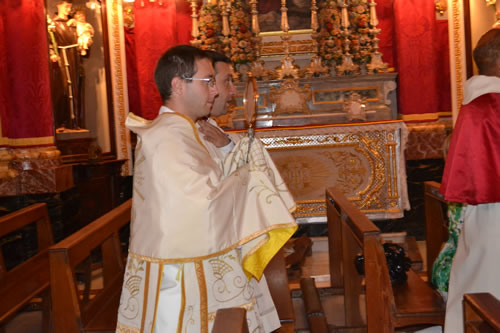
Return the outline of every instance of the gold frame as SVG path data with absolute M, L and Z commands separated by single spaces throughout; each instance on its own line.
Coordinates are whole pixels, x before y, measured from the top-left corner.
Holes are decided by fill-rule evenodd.
M 379 101 L 381 96 L 379 87 L 377 86 L 372 86 L 368 87 L 352 88 L 330 89 L 322 89 L 314 90 L 312 93 L 312 100 L 313 104 L 317 105 L 328 104 L 340 104 L 345 102 L 343 101 L 316 101 L 316 93 L 321 92 L 328 92 L 347 91 L 351 91 L 372 90 L 376 90 L 377 94 L 377 98 L 370 98 L 365 100 L 368 101 Z

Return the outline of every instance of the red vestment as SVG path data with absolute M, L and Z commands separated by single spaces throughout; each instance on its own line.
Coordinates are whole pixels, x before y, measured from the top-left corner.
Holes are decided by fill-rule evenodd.
M 460 202 L 476 205 L 478 204 L 500 202 L 500 93 L 489 93 L 477 97 L 468 104 L 463 105 L 459 114 L 452 138 L 442 180 L 441 191 L 447 201 Z

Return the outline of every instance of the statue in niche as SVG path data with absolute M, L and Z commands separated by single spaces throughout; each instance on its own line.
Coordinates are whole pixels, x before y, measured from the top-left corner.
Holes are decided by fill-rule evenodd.
M 84 10 L 78 10 L 73 19 L 71 15 L 73 9 L 71 0 L 63 0 L 56 3 L 57 11 L 54 17 L 48 18 L 49 48 L 51 64 L 51 86 L 55 128 L 58 133 L 84 129 L 84 75 L 81 60 L 86 55 L 91 44 L 94 30 L 90 24 L 86 22 Z

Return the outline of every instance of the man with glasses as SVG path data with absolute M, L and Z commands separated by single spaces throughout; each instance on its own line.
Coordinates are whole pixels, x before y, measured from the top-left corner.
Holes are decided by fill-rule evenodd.
M 280 326 L 268 289 L 255 287 L 269 261 L 296 230 L 296 225 L 290 213 L 295 205 L 280 176 L 275 169 L 267 167 L 263 170 L 257 144 L 252 151 L 254 158 L 248 164 L 236 156 L 233 164 L 225 164 L 223 168 L 215 162 L 200 139 L 195 122 L 209 115 L 217 92 L 214 69 L 205 52 L 190 46 L 177 46 L 168 50 L 159 60 L 155 73 L 155 80 L 163 100 L 159 116 L 151 122 L 131 114 L 127 117 L 127 127 L 136 133 L 138 138 L 135 155 L 133 201 L 129 252 L 118 314 L 117 332 L 210 332 L 217 308 L 242 307 L 247 310 L 247 320 L 251 331 L 271 332 Z

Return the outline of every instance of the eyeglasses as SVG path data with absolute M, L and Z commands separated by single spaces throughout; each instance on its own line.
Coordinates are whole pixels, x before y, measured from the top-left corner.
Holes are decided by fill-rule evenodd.
M 216 79 L 213 77 L 209 78 L 183 78 L 183 80 L 192 81 L 202 81 L 210 87 L 214 87 L 216 83 Z

